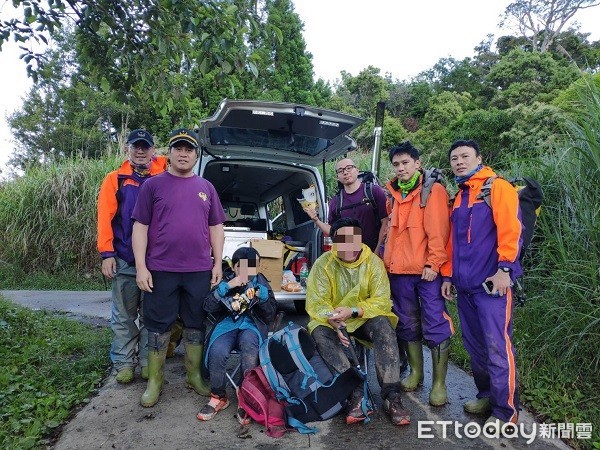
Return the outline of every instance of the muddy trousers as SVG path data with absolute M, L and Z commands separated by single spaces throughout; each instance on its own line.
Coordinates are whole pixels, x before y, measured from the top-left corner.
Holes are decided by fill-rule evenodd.
M 395 333 L 388 319 L 382 315 L 368 320 L 359 328 L 349 335 L 365 341 L 371 342 L 374 355 L 377 378 L 381 388 L 381 397 L 385 400 L 391 393 L 401 392 L 399 351 Z M 316 343 L 318 351 L 326 362 L 338 373 L 342 373 L 352 366 L 344 347 L 340 342 L 336 331 L 326 326 L 318 326 L 312 331 L 312 336 Z
M 112 281 L 112 303 L 110 324 L 113 337 L 110 350 L 110 357 L 114 367 L 118 370 L 125 367 L 136 367 L 136 353 L 141 367 L 147 366 L 148 352 L 147 344 L 148 332 L 144 326 L 142 302 L 142 294 L 136 283 L 136 268 L 120 258 L 115 258 L 117 271 Z
M 505 296 L 494 297 L 484 292 L 471 293 L 457 288 L 457 303 L 464 345 L 470 356 L 473 375 L 478 392 L 477 398 L 489 398 L 493 416 L 505 422 L 516 422 L 519 409 L 517 375 L 515 361 L 515 351 L 512 340 L 512 289 Z

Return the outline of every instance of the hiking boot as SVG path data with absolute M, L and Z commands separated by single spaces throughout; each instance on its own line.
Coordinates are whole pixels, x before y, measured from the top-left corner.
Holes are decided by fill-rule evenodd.
M 185 354 L 184 363 L 186 371 L 186 385 L 191 388 L 200 395 L 206 396 L 210 395 L 210 388 L 202 376 L 200 367 L 203 353 L 204 346 L 199 344 L 194 344 L 185 342 Z
M 409 392 L 416 390 L 420 384 L 422 384 L 424 376 L 423 369 L 423 358 L 422 343 L 419 341 L 408 341 L 406 345 L 407 352 L 410 365 L 410 372 L 408 376 L 400 381 L 403 390 Z
M 148 366 L 142 366 L 141 369 L 141 378 L 145 380 L 148 380 L 149 376 Z
M 221 397 L 217 395 L 211 393 L 209 402 L 201 409 L 197 415 L 198 420 L 207 421 L 213 419 L 218 412 L 227 408 L 231 404 L 226 396 Z
M 433 406 L 443 406 L 447 401 L 447 391 L 445 382 L 448 365 L 448 359 L 450 340 L 448 339 L 431 349 L 432 361 L 432 387 L 429 398 L 429 403 Z
M 384 403 L 384 411 L 389 415 L 391 420 L 394 425 L 406 425 L 410 424 L 410 415 L 408 411 L 404 407 L 401 400 L 401 395 L 398 391 L 390 394 L 386 399 Z
M 120 369 L 119 369 L 116 376 L 116 381 L 121 384 L 127 384 L 132 382 L 134 378 L 134 372 L 132 367 L 124 367 Z
M 352 398 L 349 403 L 347 408 L 346 423 L 348 424 L 352 424 L 361 422 L 365 420 L 367 416 L 372 414 L 373 410 L 368 403 L 367 406 L 367 414 L 365 415 L 362 408 L 362 404 L 364 399 L 362 392 L 358 393 L 354 392 Z
M 237 419 L 240 424 L 240 425 L 245 426 L 250 424 L 252 420 L 251 418 L 246 411 L 242 408 L 238 408 L 237 411 L 236 415 Z
M 466 402 L 463 406 L 464 410 L 469 413 L 478 415 L 482 415 L 487 413 L 491 411 L 491 407 L 490 403 L 489 398 L 480 398 L 482 399 L 477 399 Z

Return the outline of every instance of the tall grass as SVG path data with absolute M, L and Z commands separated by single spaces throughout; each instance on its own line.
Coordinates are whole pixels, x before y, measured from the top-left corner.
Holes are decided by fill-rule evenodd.
M 118 167 L 121 158 L 114 157 L 103 160 L 77 159 L 30 170 L 25 176 L 0 185 L 0 229 L 4 230 L 0 235 L 0 257 L 3 272 L 17 273 L 42 272 L 49 274 L 67 272 L 86 273 L 94 273 L 100 262 L 96 246 L 96 205 L 99 186 L 108 172 Z
M 515 336 L 519 357 L 519 368 L 523 400 L 552 422 L 594 423 L 594 441 L 600 445 L 600 227 L 598 220 L 600 213 L 600 197 L 597 190 L 600 185 L 600 92 L 597 87 L 591 86 L 582 89 L 575 115 L 566 123 L 568 141 L 563 147 L 541 158 L 537 165 L 531 166 L 532 174 L 540 180 L 545 190 L 545 202 L 538 223 L 538 234 L 527 274 L 529 300 L 524 309 L 515 313 Z M 582 440 L 572 443 L 578 447 L 592 446 L 591 442 Z

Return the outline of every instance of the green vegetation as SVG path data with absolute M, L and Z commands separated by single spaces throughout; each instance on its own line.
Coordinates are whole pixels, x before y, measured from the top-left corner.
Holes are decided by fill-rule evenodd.
M 0 375 L 0 447 L 7 449 L 39 448 L 50 444 L 49 436 L 65 422 L 74 408 L 89 398 L 106 375 L 109 364 L 108 353 L 110 333 L 107 329 L 88 326 L 43 312 L 34 312 L 12 305 L 0 297 L 0 357 L 2 364 Z
M 0 275 L 3 287 L 24 287 L 34 285 L 25 277 L 34 276 L 39 281 L 48 280 L 42 284 L 44 288 L 59 287 L 52 279 L 71 280 L 62 288 L 90 285 L 97 289 L 100 278 L 100 261 L 96 248 L 96 199 L 101 182 L 108 172 L 119 166 L 121 158 L 109 158 L 101 160 L 80 159 L 68 161 L 63 164 L 32 169 L 26 176 L 0 186 L 0 225 L 5 232 L 0 235 Z

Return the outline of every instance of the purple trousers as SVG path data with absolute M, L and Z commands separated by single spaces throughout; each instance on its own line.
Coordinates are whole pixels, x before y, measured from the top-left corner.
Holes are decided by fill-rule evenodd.
M 512 290 L 508 291 L 507 295 L 499 297 L 494 297 L 484 292 L 471 293 L 458 288 L 457 293 L 457 303 L 464 345 L 470 356 L 473 375 L 478 392 L 477 398 L 489 398 L 492 409 L 492 415 L 503 421 L 516 423 L 519 409 L 517 375 L 515 361 L 515 351 L 512 341 Z
M 409 275 L 389 274 L 389 278 L 394 312 L 399 318 L 396 333 L 399 339 L 406 341 L 420 341 L 424 338 L 429 348 L 434 348 L 454 334 L 453 323 L 447 311 L 444 299 L 441 294 L 442 277 L 438 275 L 434 281 L 426 281 L 421 279 L 421 275 Z

